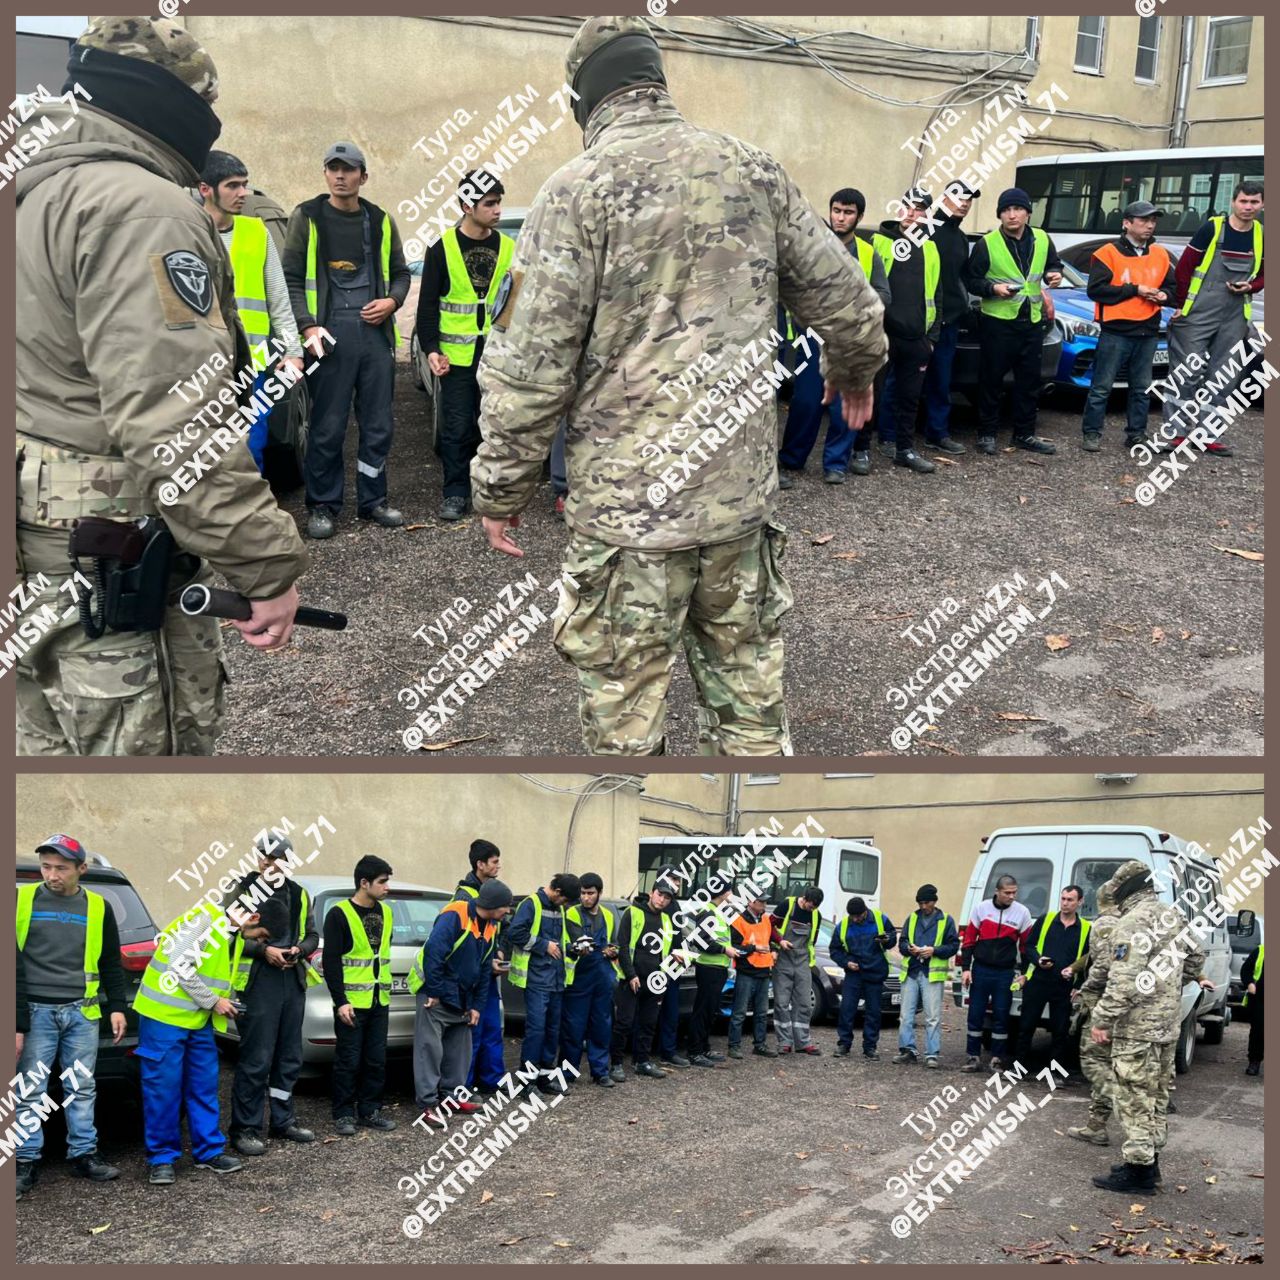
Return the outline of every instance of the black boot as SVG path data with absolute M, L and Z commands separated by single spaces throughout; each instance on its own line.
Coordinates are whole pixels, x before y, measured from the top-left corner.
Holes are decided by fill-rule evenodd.
M 1159 1165 L 1159 1154 L 1157 1153 L 1154 1158 L 1153 1164 L 1151 1167 L 1154 1184 L 1158 1186 L 1162 1184 L 1162 1177 Z M 1111 1173 L 1117 1173 L 1123 1171 L 1126 1167 L 1125 1162 L 1111 1166 Z
M 1118 1169 L 1109 1174 L 1096 1176 L 1092 1180 L 1093 1184 L 1102 1189 L 1130 1194 L 1155 1192 L 1153 1165 L 1141 1165 L 1126 1163 Z

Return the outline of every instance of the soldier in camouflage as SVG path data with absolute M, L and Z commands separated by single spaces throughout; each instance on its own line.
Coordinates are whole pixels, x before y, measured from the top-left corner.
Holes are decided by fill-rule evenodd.
M 1109 951 L 1097 950 L 1097 959 L 1103 991 L 1093 1011 L 1090 1035 L 1095 1045 L 1111 1045 L 1114 1110 L 1125 1132 L 1124 1163 L 1113 1167 L 1111 1174 L 1092 1178 L 1099 1188 L 1128 1193 L 1153 1191 L 1160 1176 L 1158 1159 L 1167 1139 L 1167 1102 L 1181 1015 L 1181 995 L 1185 983 L 1195 981 L 1211 992 L 1214 985 L 1202 976 L 1205 954 L 1188 929 L 1182 911 L 1157 899 L 1147 864 L 1135 859 L 1122 864 L 1105 887 L 1116 906 L 1119 919 L 1111 935 Z M 1175 939 L 1184 959 L 1181 965 L 1149 964 L 1150 960 Z
M 255 648 L 278 649 L 288 641 L 298 600 L 294 585 L 307 563 L 293 520 L 280 510 L 244 448 L 217 451 L 218 421 L 192 423 L 200 400 L 232 402 L 230 377 L 250 363 L 247 341 L 236 314 L 229 262 L 212 224 L 188 195 L 221 128 L 211 106 L 219 90 L 216 70 L 206 51 L 176 23 L 161 18 L 97 18 L 73 46 L 66 89 L 80 83 L 81 97 L 40 106 L 58 130 L 17 176 L 17 544 L 19 577 L 33 586 L 31 610 L 43 620 L 26 648 L 10 640 L 4 664 L 16 665 L 18 752 L 27 755 L 209 754 L 220 730 L 224 680 L 219 623 L 170 609 L 162 632 L 85 635 L 62 585 L 69 575 L 68 534 L 76 517 L 98 515 L 122 521 L 160 512 L 181 548 L 205 560 L 201 581 L 215 570 L 253 602 L 252 618 L 234 624 Z M 159 506 L 159 493 L 175 464 L 175 437 L 184 461 L 211 440 L 212 465 L 172 505 Z M 193 386 L 188 399 L 168 389 L 186 380 Z
M 472 464 L 473 498 L 491 548 L 519 556 L 508 530 L 531 500 L 560 418 L 567 414 L 569 584 L 555 621 L 555 648 L 578 669 L 583 742 L 592 754 L 658 754 L 663 751 L 666 702 L 678 648 L 684 647 L 697 695 L 700 752 L 748 755 L 790 754 L 780 624 L 793 599 L 782 570 L 786 530 L 775 520 L 777 427 L 775 396 L 761 369 L 777 369 L 771 350 L 746 378 L 767 388 L 758 400 L 733 389 L 706 420 L 679 421 L 695 403 L 676 390 L 680 376 L 697 366 L 700 393 L 767 347 L 779 302 L 818 334 L 829 397 L 840 394 L 851 431 L 870 418 L 872 379 L 884 360 L 883 306 L 849 255 L 773 158 L 752 145 L 687 124 L 669 95 L 659 48 L 641 17 L 587 19 L 569 49 L 566 68 L 586 149 L 544 183 L 522 228 L 514 269 L 515 287 L 487 345 L 480 371 L 483 442 Z
M 1079 1047 L 1081 1071 L 1090 1084 L 1091 1094 L 1088 1119 L 1085 1125 L 1067 1128 L 1068 1136 L 1097 1145 L 1108 1145 L 1107 1122 L 1114 1109 L 1111 1043 L 1097 1044 L 1090 1035 L 1092 1012 L 1105 986 L 1107 970 L 1095 962 L 1098 956 L 1109 957 L 1111 953 L 1110 940 L 1119 919 L 1108 885 L 1104 883 L 1097 895 L 1099 914 L 1091 923 L 1089 950 L 1085 953 L 1086 977 L 1080 989 L 1079 1010 L 1083 1031 Z

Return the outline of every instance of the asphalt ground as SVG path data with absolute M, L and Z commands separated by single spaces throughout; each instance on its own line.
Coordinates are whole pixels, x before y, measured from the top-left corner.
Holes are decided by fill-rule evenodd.
M 780 495 L 779 514 L 791 532 L 785 565 L 797 602 L 785 622 L 787 702 L 796 755 L 840 756 L 894 752 L 890 736 L 909 710 L 891 692 L 927 661 L 935 648 L 901 637 L 951 598 L 961 605 L 946 635 L 987 603 L 989 589 L 1024 576 L 1018 599 L 1040 618 L 949 707 L 936 697 L 937 718 L 907 749 L 919 755 L 1257 755 L 1263 751 L 1263 565 L 1218 548 L 1260 553 L 1263 546 L 1263 423 L 1260 411 L 1236 420 L 1227 435 L 1235 457 L 1202 456 L 1147 508 L 1132 499 L 1143 472 L 1121 447 L 1122 415 L 1109 414 L 1103 453 L 1080 451 L 1079 397 L 1045 403 L 1038 430 L 1059 447 L 1053 458 L 1006 450 L 990 459 L 974 452 L 975 420 L 970 409 L 955 410 L 954 434 L 971 451 L 929 476 L 913 476 L 874 452 L 872 475 L 824 485 L 817 451 L 796 487 Z M 477 516 L 452 525 L 439 521 L 440 463 L 427 445 L 426 402 L 401 364 L 396 386 L 396 440 L 389 463 L 390 496 L 411 527 L 390 532 L 355 520 L 350 501 L 333 540 L 310 544 L 315 565 L 301 584 L 305 602 L 348 612 L 351 626 L 341 634 L 302 629 L 286 652 L 263 657 L 228 629 L 229 710 L 219 752 L 240 755 L 399 755 L 415 711 L 396 693 L 427 675 L 444 647 L 413 637 L 461 596 L 473 602 L 473 619 L 500 602 L 502 589 L 532 572 L 545 587 L 557 576 L 567 537 L 545 480 L 517 535 L 526 557 L 519 562 L 487 549 Z M 581 755 L 575 672 L 552 649 L 548 622 L 425 744 L 455 754 Z M 693 692 L 681 654 L 668 699 L 667 752 L 686 756 L 697 751 Z M 301 491 L 283 497 L 285 508 L 305 522 Z M 354 425 L 348 439 L 348 494 L 354 497 Z M 549 617 L 557 596 L 541 590 L 534 598 Z M 433 700 L 453 677 L 439 669 Z M 1067 637 L 1067 646 L 1051 650 L 1048 637 Z
M 1263 1081 L 1243 1075 L 1247 1025 L 1232 1025 L 1220 1046 L 1199 1045 L 1190 1075 L 1179 1078 L 1160 1192 L 1139 1197 L 1095 1189 L 1089 1179 L 1121 1158 L 1116 1121 L 1110 1148 L 1091 1147 L 1065 1135 L 1085 1118 L 1087 1096 L 1079 1089 L 1049 1091 L 1034 1060 L 1025 1079 L 992 1105 L 992 1114 L 1023 1093 L 1034 1107 L 1008 1136 L 902 1240 L 890 1225 L 905 1203 L 887 1187 L 934 1139 L 903 1124 L 949 1085 L 964 1092 L 936 1121 L 943 1129 L 986 1090 L 986 1077 L 962 1074 L 964 1015 L 946 1000 L 942 1068 L 893 1065 L 896 1031 L 885 1026 L 879 1062 L 833 1058 L 834 1027 L 814 1029 L 823 1057 L 731 1061 L 712 1072 L 691 1067 L 657 1081 L 634 1077 L 609 1092 L 586 1083 L 541 1115 L 469 1185 L 416 1240 L 402 1226 L 424 1191 L 407 1196 L 400 1186 L 449 1136 L 417 1129 L 408 1072 L 393 1071 L 387 1106 L 399 1129 L 334 1138 L 323 1083 L 299 1089 L 298 1115 L 321 1139 L 306 1148 L 276 1141 L 238 1173 L 219 1176 L 181 1162 L 173 1188 L 148 1186 L 137 1110 L 116 1102 L 99 1106 L 101 1152 L 123 1170 L 109 1185 L 74 1181 L 50 1153 L 36 1190 L 17 1205 L 17 1256 L 28 1263 L 579 1263 L 772 1263 L 1261 1260 L 1263 1253 Z M 222 1117 L 229 1114 L 231 1068 L 223 1066 Z M 508 1036 L 505 1060 L 516 1062 L 520 1043 Z

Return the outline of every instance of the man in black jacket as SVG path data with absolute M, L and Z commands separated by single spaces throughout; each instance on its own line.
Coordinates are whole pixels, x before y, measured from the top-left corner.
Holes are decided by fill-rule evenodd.
M 309 537 L 330 538 L 343 502 L 345 436 L 354 394 L 360 441 L 357 456 L 357 515 L 389 528 L 404 524 L 402 514 L 388 506 L 385 468 L 393 437 L 392 412 L 395 352 L 399 339 L 393 316 L 407 297 L 411 279 L 395 223 L 382 209 L 358 195 L 368 178 L 364 154 L 352 143 L 340 141 L 326 151 L 323 170 L 328 191 L 296 206 L 289 221 L 282 263 L 311 378 L 312 409 L 305 469 Z
M 618 927 L 619 962 L 623 971 L 623 980 L 617 984 L 611 1052 L 612 1065 L 610 1075 L 616 1084 L 624 1082 L 623 1056 L 635 1030 L 632 1058 L 635 1074 L 661 1079 L 668 1074 L 650 1061 L 651 1047 L 666 984 L 652 978 L 671 949 L 675 931 L 669 910 L 675 893 L 663 885 L 671 883 L 660 876 L 653 889 L 622 913 Z
M 1014 978 L 1014 984 L 1022 993 L 1016 1054 L 1018 1060 L 1027 1066 L 1036 1029 L 1047 1005 L 1054 1060 L 1065 1067 L 1070 1051 L 1071 994 L 1087 966 L 1083 958 L 1087 949 L 1090 924 L 1077 914 L 1084 895 L 1080 886 L 1068 885 L 1061 891 L 1059 911 L 1046 913 L 1034 922 L 1021 947 L 1024 970 Z
M 1242 967 L 1241 982 L 1246 992 L 1242 1004 L 1249 1009 L 1250 1027 L 1247 1052 L 1248 1058 L 1247 1075 L 1258 1076 L 1263 1059 L 1264 1037 L 1264 994 L 1263 981 L 1265 948 L 1261 945 L 1248 955 Z
M 232 1095 L 231 1141 L 239 1155 L 260 1156 L 267 1150 L 260 1133 L 268 1100 L 271 1136 L 306 1144 L 314 1140 L 314 1133 L 296 1123 L 293 1092 L 303 1065 L 302 1032 L 308 976 L 314 973 L 307 959 L 318 947 L 319 935 L 308 894 L 279 864 L 288 867 L 293 848 L 288 838 L 269 833 L 256 844 L 260 873 L 243 878 L 233 897 L 256 885 L 259 892 L 277 882 L 272 894 L 260 904 L 261 923 L 270 929 L 267 941 L 245 940 L 239 966 L 233 976 L 233 986 L 247 1010 L 236 1021 L 240 1042 Z M 271 883 L 262 876 L 275 867 Z
M 1162 307 L 1176 295 L 1176 270 L 1165 248 L 1153 243 L 1158 220 L 1164 213 L 1147 201 L 1134 201 L 1124 209 L 1121 234 L 1117 240 L 1100 247 L 1092 256 L 1087 294 L 1095 304 L 1095 318 L 1101 327 L 1083 418 L 1083 449 L 1099 452 L 1108 398 L 1117 379 L 1123 373 L 1128 383 L 1125 449 L 1145 440 L 1153 362 L 1162 322 Z

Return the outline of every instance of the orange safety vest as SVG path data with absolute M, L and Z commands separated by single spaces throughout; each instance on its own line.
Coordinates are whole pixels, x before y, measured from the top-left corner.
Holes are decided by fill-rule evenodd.
M 745 916 L 740 915 L 731 922 L 733 927 L 738 931 L 746 944 L 752 944 L 769 949 L 772 932 L 772 920 L 767 914 L 759 923 L 750 923 Z M 775 956 L 771 949 L 760 953 L 752 952 L 745 958 L 751 967 L 759 969 L 770 969 L 774 966 Z
M 1107 242 L 1092 255 L 1109 267 L 1115 284 L 1131 283 L 1159 289 L 1169 271 L 1170 261 L 1166 250 L 1161 245 L 1152 245 L 1146 254 L 1139 256 L 1124 255 L 1116 242 Z M 1137 295 L 1120 303 L 1103 305 L 1095 301 L 1095 320 L 1099 322 L 1106 320 L 1147 320 L 1160 311 L 1161 304 L 1153 303 Z
M 454 946 L 453 951 L 460 946 L 467 933 L 487 943 L 492 940 L 498 926 L 494 921 L 485 922 L 482 932 L 479 926 L 479 921 L 471 918 L 469 912 L 469 902 L 465 900 L 450 902 L 441 912 L 453 912 L 459 916 L 462 928 L 458 942 Z

